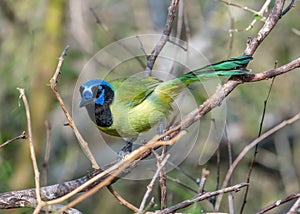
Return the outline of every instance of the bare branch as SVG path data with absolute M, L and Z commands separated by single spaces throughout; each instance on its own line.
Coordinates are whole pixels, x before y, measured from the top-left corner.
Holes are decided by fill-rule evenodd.
M 167 42 L 168 42 L 169 38 L 172 29 L 174 18 L 175 20 L 176 11 L 177 5 L 178 7 L 179 0 L 172 0 L 171 4 L 168 9 L 167 21 L 166 22 L 162 35 L 159 41 L 156 45 L 152 51 L 150 55 L 147 56 L 147 63 L 145 71 L 145 76 L 151 76 L 151 72 L 153 68 L 155 62 L 158 56 Z
M 246 188 L 244 195 L 243 204 L 242 204 L 240 213 L 243 213 L 243 211 L 247 201 L 248 192 L 250 187 L 250 180 L 252 172 L 252 171 L 254 167 L 255 162 L 258 151 L 258 144 L 256 144 L 254 151 L 254 152 L 249 169 L 246 182 L 249 184 Z M 261 119 L 258 133 L 258 137 L 261 135 L 262 131 L 262 129 L 266 112 L 267 104 L 268 101 L 271 93 L 272 87 L 274 83 L 275 78 L 276 77 L 272 78 L 272 82 L 271 82 L 265 101 L 264 99 L 264 103 L 262 115 Z M 232 165 L 232 162 L 231 163 Z
M 25 95 L 25 90 L 21 88 L 17 88 L 20 94 L 20 96 L 19 98 L 23 101 L 25 109 L 27 121 L 28 133 L 29 145 L 31 157 L 32 162 L 35 176 L 35 191 L 38 204 L 38 205 L 35 210 L 34 213 L 38 213 L 40 209 L 43 205 L 42 206 L 43 202 L 40 195 L 40 172 L 39 172 L 36 158 L 33 141 L 31 124 L 31 120 L 29 104 Z
M 295 193 L 297 194 L 292 194 L 283 199 L 277 201 L 259 210 L 256 214 L 261 214 L 266 212 L 283 204 L 294 199 L 299 198 L 300 198 L 300 193 Z M 288 213 L 291 214 L 295 214 L 293 213 Z M 296 212 L 294 213 L 296 214 Z
M 22 139 L 26 139 L 26 133 L 24 130 L 20 135 L 9 140 L 8 140 L 2 144 L 0 145 L 0 149 L 1 148 L 17 140 Z
M 176 210 L 184 208 L 196 202 L 202 201 L 217 195 L 230 192 L 237 192 L 243 187 L 247 186 L 249 184 L 245 183 L 241 183 L 236 185 L 222 189 L 212 192 L 207 192 L 203 194 L 199 194 L 192 198 L 181 202 L 177 204 L 163 210 L 157 211 L 156 210 L 155 214 L 163 214 L 174 213 Z
M 282 9 L 284 5 L 285 0 L 276 0 L 275 4 L 265 23 L 258 33 L 249 43 L 245 51 L 244 50 L 244 55 L 248 55 L 252 56 L 256 50 L 263 40 L 267 37 L 274 27 L 281 17 Z
M 166 141 L 162 141 L 157 135 L 151 141 L 135 150 L 126 156 L 126 159 L 124 159 L 102 172 L 85 183 L 78 188 L 56 201 L 52 201 L 52 203 L 60 203 L 60 199 L 61 200 L 68 198 L 74 195 L 94 182 L 105 177 L 105 179 L 86 193 L 80 196 L 70 203 L 63 209 L 59 210 L 62 212 L 66 209 L 74 206 L 86 198 L 97 192 L 99 190 L 108 185 L 121 173 L 128 167 L 132 164 L 135 165 L 134 161 L 138 159 L 142 156 L 148 155 L 151 151 L 152 148 L 157 148 L 164 145 L 172 145 L 178 140 L 182 137 L 185 132 L 181 131 L 178 135 L 171 139 Z
M 107 186 L 107 189 L 112 193 L 115 198 L 119 200 L 120 203 L 136 213 L 136 211 L 137 213 L 139 209 L 127 201 L 117 192 L 113 189 L 112 185 L 108 185 L 110 186 Z
M 43 166 L 43 173 L 44 181 L 44 185 L 47 185 L 48 171 L 48 164 L 50 156 L 51 146 L 50 131 L 51 133 L 51 125 L 49 121 L 47 120 L 45 121 L 46 133 L 46 144 L 44 157 Z
M 155 180 L 156 180 L 160 172 L 163 168 L 170 156 L 170 154 L 168 154 L 162 161 L 158 166 L 156 171 L 150 183 L 147 187 L 147 189 L 146 193 L 145 193 L 141 203 L 139 209 L 138 213 L 141 214 L 145 206 L 147 199 L 149 196 L 153 188 Z
M 206 183 L 207 177 L 209 176 L 210 172 L 210 171 L 205 168 L 202 169 L 201 179 L 199 184 L 198 193 L 200 194 L 204 192 L 204 187 Z
M 297 200 L 294 204 L 290 209 L 288 213 L 286 214 L 295 214 L 300 212 L 300 194 Z
M 88 144 L 83 138 L 79 132 L 73 120 L 64 103 L 60 95 L 57 90 L 56 86 L 58 77 L 60 73 L 62 64 L 64 60 L 64 58 L 69 47 L 70 46 L 66 46 L 61 55 L 59 58 L 58 64 L 55 72 L 50 80 L 50 86 L 61 107 L 64 112 L 67 119 L 70 127 L 71 127 L 83 150 L 86 155 L 90 161 L 94 169 L 99 169 L 99 167 L 92 153 L 89 148 Z
M 273 134 L 284 127 L 295 122 L 300 119 L 300 112 L 299 112 L 291 118 L 283 121 L 257 138 L 245 147 L 244 148 L 239 154 L 237 158 L 234 161 L 228 170 L 222 185 L 222 188 L 226 187 L 229 180 L 234 170 L 238 164 L 250 150 L 254 147 L 260 142 L 269 136 Z M 218 197 L 216 205 L 216 211 L 219 208 L 222 197 Z

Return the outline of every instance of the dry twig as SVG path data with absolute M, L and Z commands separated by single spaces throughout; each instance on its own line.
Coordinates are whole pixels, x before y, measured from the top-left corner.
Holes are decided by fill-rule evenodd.
M 50 80 L 50 86 L 62 109 L 67 119 L 69 124 L 72 129 L 82 148 L 84 152 L 90 161 L 94 169 L 99 169 L 99 167 L 92 153 L 89 148 L 88 144 L 83 138 L 79 132 L 73 120 L 64 103 L 60 95 L 57 90 L 56 86 L 58 77 L 60 73 L 62 64 L 64 60 L 64 58 L 69 47 L 70 46 L 66 46 L 61 55 L 59 58 L 58 64 L 55 72 Z
M 300 193 L 295 193 L 297 194 L 292 194 L 283 199 L 277 201 L 259 210 L 256 214 L 261 214 L 265 213 L 270 210 L 279 206 L 287 202 L 298 198 L 297 202 L 298 200 L 299 202 L 300 194 Z M 295 213 L 292 212 L 287 214 L 295 214 L 297 213 L 297 209 Z M 299 205 L 298 203 L 298 207 L 299 209 Z
M 151 76 L 151 72 L 157 57 L 159 57 L 158 56 L 167 42 L 168 42 L 171 31 L 173 26 L 173 22 L 175 18 L 176 13 L 176 9 L 178 5 L 179 1 L 180 0 L 172 0 L 171 4 L 168 9 L 168 11 L 167 20 L 161 37 L 159 41 L 156 45 L 152 51 L 150 55 L 147 56 L 147 63 L 145 71 L 145 76 Z
M 26 133 L 24 130 L 20 135 L 9 140 L 8 140 L 2 144 L 0 145 L 0 149 L 1 148 L 17 140 L 22 139 L 26 139 Z
M 20 100 L 21 98 L 24 104 L 26 114 L 28 131 L 28 135 L 29 145 L 31 157 L 32 162 L 35 176 L 35 189 L 36 197 L 38 204 L 38 205 L 35 210 L 34 213 L 38 213 L 43 205 L 43 202 L 40 195 L 40 172 L 39 172 L 36 158 L 33 141 L 31 124 L 31 120 L 29 104 L 25 95 L 25 93 L 24 89 L 21 88 L 17 88 L 20 94 Z
M 239 191 L 242 187 L 244 187 L 248 185 L 247 183 L 242 183 L 222 189 L 212 192 L 207 192 L 203 194 L 199 194 L 194 197 L 191 199 L 186 200 L 179 203 L 163 210 L 157 211 L 156 210 L 155 214 L 164 214 L 173 213 L 179 209 L 181 209 L 191 205 L 192 204 L 196 202 L 202 201 L 217 195 L 230 192 L 235 192 Z
M 285 120 L 266 132 L 259 137 L 257 138 L 245 147 L 244 148 L 239 154 L 237 158 L 234 161 L 228 170 L 222 185 L 222 188 L 226 187 L 229 180 L 234 170 L 238 164 L 250 150 L 254 147 L 260 142 L 269 136 L 273 134 L 287 125 L 291 124 L 295 122 L 300 119 L 300 112 L 299 112 L 291 118 L 287 120 Z M 219 208 L 222 197 L 220 195 L 217 200 L 216 207 L 216 211 Z
M 138 213 L 141 214 L 143 212 L 147 199 L 149 196 L 153 188 L 154 184 L 155 181 L 160 173 L 160 172 L 163 168 L 170 156 L 170 154 L 169 154 L 160 162 L 162 163 L 159 163 L 156 171 L 151 181 L 147 187 L 147 189 L 146 193 L 145 193 L 141 203 L 139 209 Z

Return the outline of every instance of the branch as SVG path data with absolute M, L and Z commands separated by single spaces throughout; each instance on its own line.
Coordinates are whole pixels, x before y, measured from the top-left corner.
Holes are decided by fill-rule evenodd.
M 147 76 L 151 76 L 151 72 L 153 68 L 155 62 L 158 56 L 169 39 L 169 38 L 172 28 L 176 13 L 176 9 L 178 5 L 179 1 L 180 0 L 172 0 L 171 4 L 168 9 L 167 21 L 166 22 L 162 35 L 160 39 L 152 51 L 150 55 L 147 56 L 147 62 L 145 71 L 145 75 Z
M 245 51 L 244 50 L 244 55 L 250 55 L 252 56 L 258 47 L 261 43 L 269 34 L 275 26 L 281 17 L 282 15 L 282 11 L 284 4 L 285 0 L 276 0 L 275 4 L 265 23 L 258 33 L 249 43 Z
M 8 140 L 2 144 L 0 145 L 0 149 L 1 148 L 17 140 L 22 139 L 26 139 L 26 133 L 24 130 L 20 135 L 9 140 Z
M 283 199 L 277 201 L 259 210 L 256 214 L 261 214 L 266 212 L 283 204 L 287 202 L 295 199 L 300 198 L 300 193 L 295 193 L 297 194 L 292 194 Z M 292 214 L 291 212 L 290 214 Z
M 254 82 L 264 80 L 268 80 L 266 79 L 272 78 L 279 75 L 283 74 L 300 67 L 300 57 L 286 64 L 274 69 L 256 74 L 246 74 L 241 76 L 241 80 L 244 82 Z
M 92 164 L 92 167 L 95 169 L 99 169 L 99 167 L 93 155 L 88 146 L 88 144 L 83 138 L 79 132 L 76 126 L 61 97 L 57 90 L 56 86 L 58 77 L 60 73 L 61 67 L 64 60 L 64 58 L 69 47 L 70 46 L 66 46 L 61 55 L 59 58 L 58 64 L 55 72 L 50 80 L 50 86 L 61 107 L 64 112 L 69 124 L 72 129 L 82 148 L 84 152 Z
M 286 214 L 294 214 L 298 212 L 300 212 L 300 195 L 297 200 L 290 209 L 288 213 Z
M 162 170 L 170 156 L 170 154 L 168 154 L 161 162 L 158 166 L 156 171 L 150 183 L 147 187 L 147 189 L 146 193 L 145 193 L 139 208 L 138 214 L 142 213 L 144 209 L 147 199 L 149 196 L 153 188 L 155 180 L 156 180 L 161 170 Z
M 86 188 L 86 186 L 90 185 L 100 179 L 106 178 L 103 181 L 94 187 L 86 193 L 80 196 L 70 203 L 63 209 L 60 210 L 60 213 L 66 209 L 74 206 L 80 202 L 98 191 L 104 187 L 111 184 L 117 177 L 129 167 L 133 167 L 142 159 L 146 157 L 151 153 L 151 149 L 155 149 L 164 145 L 172 145 L 178 140 L 182 137 L 185 132 L 181 131 L 180 133 L 175 136 L 171 139 L 166 141 L 160 140 L 160 136 L 156 136 L 150 141 L 146 144 L 133 151 L 125 157 L 127 158 L 115 164 L 91 179 L 72 192 L 63 197 L 68 198 L 73 195 L 77 193 L 82 189 Z M 51 201 L 56 204 L 56 201 Z
M 239 154 L 237 158 L 234 161 L 228 170 L 223 183 L 222 186 L 222 188 L 226 187 L 231 176 L 234 170 L 238 164 L 249 151 L 260 142 L 269 136 L 273 134 L 287 125 L 291 124 L 295 122 L 300 119 L 300 112 L 299 112 L 291 118 L 280 123 L 257 138 L 245 147 L 244 148 Z M 217 211 L 219 207 L 221 202 L 222 196 L 218 197 L 216 204 L 216 209 Z
M 136 211 L 137 213 L 139 209 L 124 199 L 119 193 L 115 191 L 111 185 L 108 185 L 107 188 L 111 193 L 120 203 L 136 213 Z
M 155 214 L 164 214 L 173 213 L 179 209 L 181 209 L 191 205 L 192 204 L 196 202 L 202 201 L 217 195 L 230 192 L 237 192 L 243 187 L 247 186 L 249 184 L 245 183 L 242 183 L 229 187 L 215 191 L 211 192 L 207 192 L 203 194 L 199 194 L 194 197 L 191 199 L 186 200 L 172 206 L 163 210 L 157 211 L 156 210 Z
M 40 171 L 39 173 L 36 157 L 33 142 L 31 120 L 29 104 L 25 95 L 25 93 L 24 89 L 20 88 L 16 88 L 19 90 L 20 96 L 19 98 L 22 99 L 23 103 L 24 103 L 27 121 L 28 133 L 29 145 L 31 157 L 32 162 L 35 176 L 35 191 L 38 204 L 38 205 L 34 213 L 38 213 L 40 208 L 41 207 L 43 202 L 42 201 L 40 194 Z

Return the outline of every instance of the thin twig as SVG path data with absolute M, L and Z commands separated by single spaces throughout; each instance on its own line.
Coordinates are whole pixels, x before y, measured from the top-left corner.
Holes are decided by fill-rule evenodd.
M 258 151 L 258 143 L 255 147 L 254 152 L 249 169 L 246 182 L 249 184 L 246 188 L 244 195 L 243 202 L 242 207 L 241 205 L 240 213 L 243 213 L 243 211 L 247 202 L 248 190 L 249 192 L 250 184 L 250 180 L 252 172 L 252 171 L 254 167 L 255 162 Z M 262 129 L 266 112 L 267 106 L 268 101 L 271 93 L 272 87 L 274 83 L 275 78 L 276 77 L 272 78 L 272 82 L 271 83 L 265 100 L 264 101 L 263 110 L 261 119 L 260 124 L 258 135 L 258 137 L 261 135 L 262 131 Z
M 167 179 L 187 189 L 193 192 L 194 193 L 198 193 L 198 191 L 190 186 L 184 183 L 177 178 L 173 178 L 173 177 L 167 175 Z
M 290 209 L 287 214 L 295 214 L 300 212 L 300 195 L 299 198 L 297 200 Z
M 159 173 L 160 178 L 159 181 L 160 191 L 160 195 L 161 209 L 165 208 L 166 207 L 165 202 L 167 194 L 166 179 L 166 171 L 164 166 L 163 166 Z M 165 158 L 166 152 L 166 146 L 162 146 L 162 151 L 160 156 L 158 160 L 157 158 L 157 166 L 160 166 Z
M 35 210 L 34 213 L 38 213 L 43 203 L 42 199 L 41 201 L 40 190 L 40 174 L 37 163 L 34 147 L 32 133 L 31 119 L 30 112 L 29 104 L 25 95 L 25 90 L 22 88 L 17 88 L 20 94 L 20 96 L 19 98 L 23 101 L 25 109 L 27 121 L 28 135 L 29 145 L 31 157 L 32 162 L 34 171 L 35 179 L 36 197 L 38 204 L 38 205 Z
M 295 7 L 295 0 L 291 0 L 290 4 L 287 6 L 288 7 L 284 9 L 281 14 L 283 16 L 293 8 Z
M 219 145 L 216 151 L 216 178 L 215 191 L 219 189 L 220 183 L 220 178 L 221 166 L 220 162 L 221 164 L 221 159 L 220 148 Z M 215 198 L 212 198 L 213 205 L 215 205 Z
M 263 208 L 256 212 L 256 214 L 262 214 L 266 212 L 283 204 L 287 202 L 295 199 L 300 198 L 300 193 L 295 193 L 297 194 L 292 194 L 283 199 L 281 199 Z M 296 212 L 294 213 L 288 213 L 291 214 L 296 214 Z
M 24 131 L 18 136 L 8 140 L 2 144 L 0 145 L 0 149 L 1 148 L 11 143 L 20 139 L 26 139 L 27 137 L 26 136 L 26 132 Z
M 145 72 L 145 76 L 151 76 L 151 72 L 153 68 L 155 62 L 158 56 L 167 42 L 168 42 L 169 38 L 172 29 L 174 18 L 175 20 L 176 11 L 177 5 L 178 7 L 179 0 L 172 0 L 171 4 L 168 9 L 167 20 L 162 34 L 160 39 L 150 54 L 150 55 L 147 56 L 147 62 Z
M 256 36 L 251 40 L 247 46 L 246 50 L 244 51 L 244 55 L 248 55 L 252 56 L 256 50 L 263 40 L 267 37 L 274 27 L 281 17 L 281 15 L 285 0 L 276 0 L 275 4 L 265 23 Z
M 155 181 L 160 173 L 160 172 L 163 168 L 170 156 L 170 154 L 169 154 L 159 163 L 158 164 L 157 169 L 151 180 L 151 181 L 147 187 L 147 191 L 145 193 L 141 203 L 139 209 L 138 213 L 141 214 L 143 211 L 147 200 L 153 188 L 154 184 Z
M 89 8 L 92 14 L 96 20 L 96 23 L 100 26 L 107 32 L 109 32 L 109 30 L 107 26 L 107 25 L 104 24 L 99 17 L 95 11 L 93 7 L 91 7 Z
M 112 185 L 108 185 L 107 188 L 112 194 L 121 204 L 125 206 L 131 210 L 135 212 L 138 212 L 139 209 L 127 201 L 117 192 L 113 189 Z
M 64 60 L 64 58 L 69 47 L 70 46 L 66 46 L 61 55 L 59 58 L 57 67 L 55 72 L 50 80 L 50 86 L 62 109 L 68 121 L 69 125 L 72 129 L 82 148 L 84 152 L 90 161 L 94 169 L 99 169 L 99 167 L 90 149 L 89 148 L 88 144 L 83 138 L 79 132 L 73 120 L 64 103 L 60 95 L 57 90 L 56 86 L 58 77 L 61 71 L 61 67 Z
M 224 132 L 224 136 L 227 147 L 229 167 L 230 167 L 233 161 L 232 151 L 231 142 L 229 140 L 227 129 L 227 125 L 225 124 Z M 228 202 L 229 212 L 230 214 L 234 213 L 233 196 L 232 192 L 231 194 L 230 192 L 228 195 Z M 232 185 L 232 180 L 231 177 L 228 183 L 230 183 L 227 185 Z M 248 188 L 248 187 L 249 186 L 245 187 Z
M 99 17 L 94 9 L 95 8 L 90 7 L 90 10 L 92 14 L 96 21 L 96 25 L 97 23 L 109 36 L 113 41 L 119 43 L 117 44 L 124 48 L 125 52 L 126 51 L 133 56 L 135 56 L 129 48 L 121 42 L 119 42 L 119 39 L 115 37 L 115 36 L 111 31 L 106 24 L 101 21 L 100 17 Z M 146 65 L 145 64 L 139 57 L 135 57 L 135 58 L 143 69 Z M 145 55 L 146 57 L 146 54 Z
M 145 211 L 141 213 L 144 214 L 145 213 L 146 214 L 150 213 L 148 212 L 147 211 L 148 210 L 155 205 L 155 202 L 154 197 L 152 197 L 148 204 L 145 208 L 144 211 L 145 209 Z
M 242 183 L 222 189 L 212 192 L 207 192 L 196 196 L 192 198 L 181 202 L 163 210 L 157 211 L 156 210 L 155 214 L 166 214 L 175 212 L 176 210 L 184 208 L 196 202 L 202 201 L 217 195 L 222 194 L 229 192 L 235 192 L 239 191 L 242 187 L 244 187 L 248 185 L 247 183 Z
M 175 168 L 175 169 L 181 173 L 196 184 L 199 185 L 199 181 L 198 183 L 199 178 L 195 178 L 189 173 L 182 168 L 174 164 L 173 162 L 169 161 L 168 160 L 168 164 Z
M 220 1 L 223 3 L 224 3 L 229 6 L 233 6 L 241 9 L 245 11 L 250 12 L 254 15 L 254 18 L 248 26 L 244 29 L 236 29 L 232 28 L 228 31 L 231 32 L 241 32 L 248 31 L 253 28 L 258 19 L 259 20 L 263 22 L 267 21 L 266 20 L 266 17 L 264 17 L 264 14 L 268 7 L 271 2 L 271 0 L 266 0 L 264 4 L 259 11 L 256 11 L 252 9 L 247 7 L 248 6 L 242 6 L 238 4 L 230 2 L 229 2 L 222 0 L 218 0 Z
M 208 175 L 209 177 L 210 171 L 205 168 L 203 168 L 202 171 L 200 183 L 199 182 L 198 194 L 202 194 L 204 191 L 204 189 L 206 182 Z
M 259 137 L 257 138 L 245 147 L 244 148 L 239 154 L 237 158 L 236 158 L 231 166 L 228 170 L 223 183 L 222 186 L 222 188 L 226 187 L 231 176 L 234 170 L 238 164 L 250 150 L 254 147 L 260 142 L 269 136 L 273 134 L 284 127 L 295 122 L 300 119 L 300 112 L 299 112 L 291 118 L 287 120 L 285 120 L 280 123 L 263 134 Z M 219 207 L 222 197 L 222 195 L 221 195 L 217 198 L 216 207 L 215 205 L 217 211 Z
M 44 181 L 44 185 L 47 185 L 48 169 L 48 164 L 50 156 L 51 146 L 51 125 L 49 121 L 47 120 L 45 121 L 46 133 L 46 145 L 44 158 L 43 165 L 43 173 Z

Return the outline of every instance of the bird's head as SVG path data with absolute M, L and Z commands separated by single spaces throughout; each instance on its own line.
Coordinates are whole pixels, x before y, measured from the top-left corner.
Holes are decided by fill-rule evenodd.
M 109 83 L 103 80 L 98 79 L 96 80 L 91 80 L 81 85 L 79 90 L 81 95 L 82 99 L 80 103 L 80 107 L 87 106 L 91 104 L 93 105 L 97 104 L 102 106 L 106 104 L 109 105 L 112 103 L 114 96 L 114 91 L 113 86 Z

